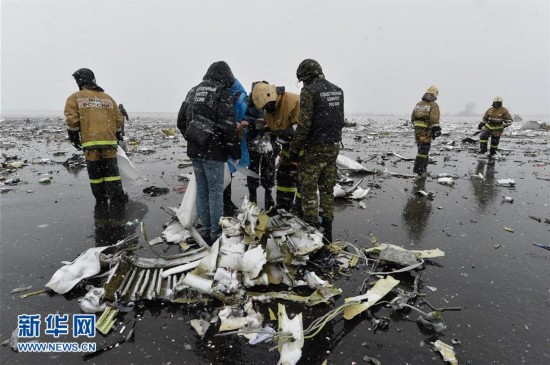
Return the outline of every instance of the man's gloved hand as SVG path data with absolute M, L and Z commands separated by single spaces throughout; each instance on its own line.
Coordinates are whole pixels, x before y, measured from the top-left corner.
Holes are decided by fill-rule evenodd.
M 437 126 L 435 126 L 431 128 L 432 134 L 432 138 L 435 139 L 435 138 L 440 136 L 441 134 L 441 127 Z
M 68 130 L 68 137 L 71 144 L 78 150 L 82 150 L 82 148 L 80 136 L 80 132 L 78 131 L 72 131 Z
M 511 126 L 512 122 L 513 121 L 505 120 L 504 119 L 503 124 L 504 128 L 506 128 L 510 126 Z
M 289 158 L 291 164 L 298 165 L 299 161 L 299 152 L 292 152 L 291 150 Z
M 117 143 L 120 142 L 124 141 L 123 140 L 123 136 L 122 131 L 118 131 L 117 133 L 116 131 L 116 135 Z
M 279 132 L 278 136 L 277 137 L 282 140 L 287 142 L 291 142 L 294 133 L 294 129 L 293 126 L 289 126 L 288 128 L 283 131 Z
M 480 122 L 478 125 L 478 130 L 483 130 L 481 129 L 485 126 L 485 122 Z

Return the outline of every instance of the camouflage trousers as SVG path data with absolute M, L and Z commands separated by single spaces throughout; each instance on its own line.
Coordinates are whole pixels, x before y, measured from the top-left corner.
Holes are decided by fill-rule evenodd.
M 336 161 L 340 148 L 338 143 L 333 144 L 318 144 L 306 146 L 304 154 L 300 159 L 298 170 L 298 189 L 301 193 L 302 197 L 302 209 L 305 221 L 312 223 L 317 223 L 320 217 L 327 221 L 332 221 L 334 218 L 334 187 L 336 183 L 337 175 Z M 319 191 L 319 199 L 316 192 Z

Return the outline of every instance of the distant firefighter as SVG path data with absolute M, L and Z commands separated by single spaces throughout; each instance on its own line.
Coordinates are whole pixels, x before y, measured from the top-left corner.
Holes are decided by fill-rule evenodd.
M 482 131 L 480 137 L 480 148 L 479 153 L 483 154 L 487 152 L 487 146 L 489 141 L 489 137 L 491 138 L 491 142 L 489 154 L 490 158 L 496 154 L 503 130 L 512 124 L 512 118 L 508 110 L 502 106 L 503 99 L 500 97 L 495 97 L 491 107 L 486 111 L 483 117 L 483 121 L 478 124 L 478 129 Z
M 118 107 L 124 119 L 123 121 L 122 132 L 123 137 L 125 134 L 125 123 L 129 121 L 129 117 L 127 112 L 124 107 L 123 104 L 119 104 Z
M 417 153 L 414 165 L 413 172 L 421 176 L 426 175 L 431 144 L 432 140 L 441 135 L 441 128 L 439 124 L 440 114 L 439 106 L 436 102 L 439 91 L 436 86 L 430 86 L 423 96 L 421 101 L 416 104 L 411 116 L 411 120 L 414 126 L 415 135 L 415 139 L 417 146 Z

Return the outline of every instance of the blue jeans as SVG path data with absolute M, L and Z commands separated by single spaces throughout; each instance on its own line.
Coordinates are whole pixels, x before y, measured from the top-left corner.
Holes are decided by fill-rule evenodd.
M 208 160 L 199 158 L 191 158 L 196 179 L 197 189 L 196 195 L 197 213 L 203 224 L 203 230 L 206 235 L 209 231 L 211 239 L 216 239 L 222 232 L 219 222 L 223 212 L 224 165 L 225 161 Z

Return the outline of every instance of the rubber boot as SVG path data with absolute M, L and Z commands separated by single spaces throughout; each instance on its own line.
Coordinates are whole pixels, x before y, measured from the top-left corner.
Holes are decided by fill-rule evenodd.
M 271 189 L 265 189 L 264 208 L 267 211 L 273 207 L 275 206 L 274 199 L 273 201 L 272 193 Z
M 297 217 L 302 218 L 303 216 L 302 206 L 301 201 L 301 197 L 298 196 L 298 193 L 295 198 L 294 205 L 292 209 L 292 213 L 296 215 Z
M 100 183 L 95 183 L 91 184 L 90 183 L 92 192 L 95 198 L 97 203 L 104 203 L 108 201 L 108 198 L 104 182 Z
M 249 186 L 249 201 L 257 204 L 257 192 L 256 188 L 252 189 Z
M 223 208 L 224 206 L 223 215 L 226 216 L 233 216 L 237 208 L 231 199 L 231 183 L 224 189 L 223 196 Z
M 323 235 L 326 241 L 325 244 L 334 242 L 333 241 L 332 232 L 332 226 L 333 220 L 323 219 L 321 224 L 321 228 L 323 228 Z
M 419 175 L 421 175 L 421 163 L 422 163 L 420 158 L 418 157 L 417 156 L 414 163 L 413 172 Z

